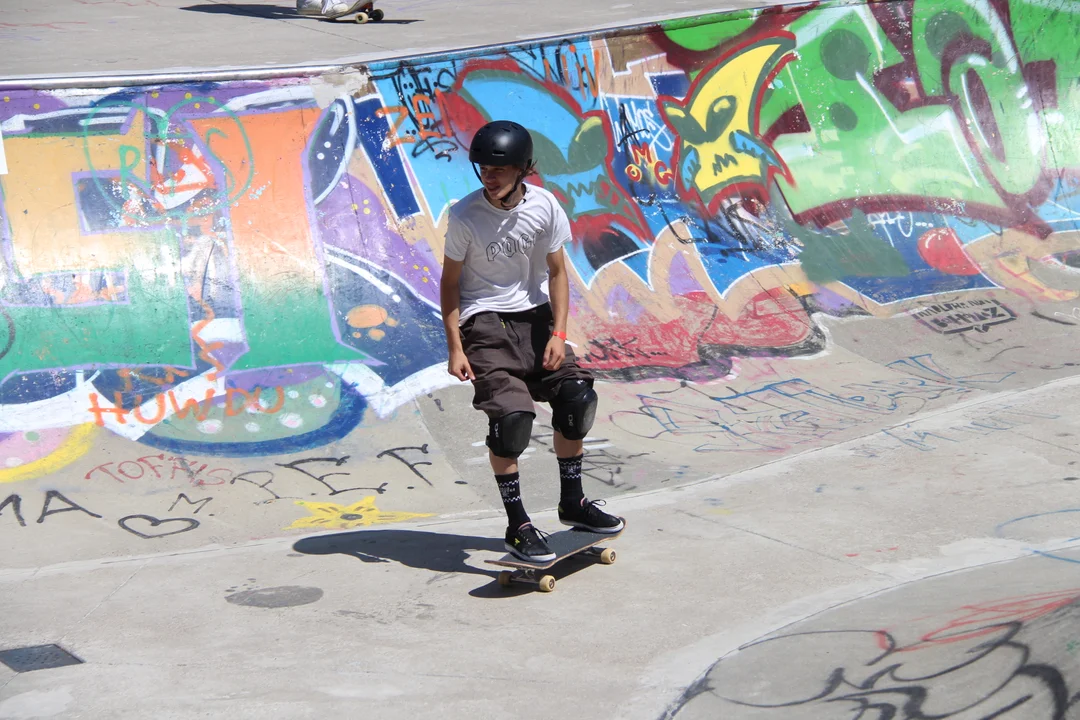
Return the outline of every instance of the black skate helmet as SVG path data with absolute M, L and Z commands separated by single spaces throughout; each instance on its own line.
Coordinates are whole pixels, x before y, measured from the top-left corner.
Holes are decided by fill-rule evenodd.
M 515 167 L 520 170 L 514 187 L 506 197 L 498 201 L 501 207 L 509 209 L 508 199 L 514 195 L 524 180 L 533 171 L 533 142 L 529 131 L 519 124 L 511 121 L 493 121 L 484 126 L 475 134 L 470 147 L 469 157 L 478 178 L 482 180 L 478 166 Z
M 475 135 L 470 146 L 469 157 L 471 162 L 477 165 L 496 166 L 515 166 L 527 170 L 531 169 L 533 157 L 533 144 L 531 136 L 527 130 L 519 124 L 511 121 L 493 121 L 482 127 Z

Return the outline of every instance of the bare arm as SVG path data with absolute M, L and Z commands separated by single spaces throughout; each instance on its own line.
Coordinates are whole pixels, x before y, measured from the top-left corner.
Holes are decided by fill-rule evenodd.
M 565 254 L 562 248 L 547 255 L 547 261 L 549 272 L 549 293 L 554 321 L 554 327 L 553 332 L 565 335 L 567 324 L 569 301 L 569 284 L 567 271 L 565 265 Z M 565 359 L 566 344 L 563 338 L 553 335 L 549 340 L 544 353 L 543 367 L 552 371 L 558 369 Z
M 473 375 L 463 349 L 459 327 L 460 309 L 460 283 L 463 261 L 456 261 L 444 256 L 442 274 L 440 282 L 440 300 L 449 356 L 448 373 L 463 381 L 471 379 Z
M 460 279 L 464 261 L 456 261 L 444 256 L 442 274 L 440 282 L 440 293 L 441 309 L 447 341 L 448 349 L 451 353 L 462 348 L 459 330 L 460 304 Z
M 565 263 L 565 251 L 561 248 L 555 252 L 547 254 L 547 261 L 549 272 L 549 293 L 554 319 L 554 332 L 566 332 L 569 303 L 569 287 L 568 276 Z

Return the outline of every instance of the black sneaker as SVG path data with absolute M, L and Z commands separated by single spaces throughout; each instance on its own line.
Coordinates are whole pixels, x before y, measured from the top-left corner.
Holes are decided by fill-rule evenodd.
M 544 539 L 549 536 L 530 524 L 526 524 L 515 530 L 507 529 L 505 540 L 505 547 L 507 551 L 522 561 L 540 563 L 550 562 L 556 558 L 556 554 L 551 551 Z
M 576 507 L 569 507 L 565 508 L 560 504 L 558 511 L 558 517 L 562 524 L 598 533 L 613 534 L 621 531 L 625 525 L 621 518 L 611 515 L 599 509 L 599 506 L 605 504 L 604 500 L 592 501 L 585 499 Z

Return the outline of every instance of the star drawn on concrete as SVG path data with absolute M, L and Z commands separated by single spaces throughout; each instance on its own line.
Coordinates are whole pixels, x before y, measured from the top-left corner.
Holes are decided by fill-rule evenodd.
M 305 507 L 311 512 L 310 516 L 298 519 L 285 529 L 349 529 L 357 527 L 400 522 L 411 519 L 431 516 L 431 513 L 414 513 L 399 511 L 382 511 L 375 506 L 376 495 L 364 497 L 361 501 L 349 506 L 326 502 L 296 501 L 296 504 Z

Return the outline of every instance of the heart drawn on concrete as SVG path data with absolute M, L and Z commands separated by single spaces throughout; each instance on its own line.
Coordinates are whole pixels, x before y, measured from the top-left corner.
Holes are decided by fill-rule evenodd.
M 138 514 L 122 518 L 117 522 L 123 529 L 144 539 L 158 538 L 185 532 L 195 529 L 201 524 L 193 518 L 173 518 L 159 519 L 148 515 Z M 153 528 L 177 523 L 181 525 L 173 525 L 173 529 L 164 530 L 154 532 Z

